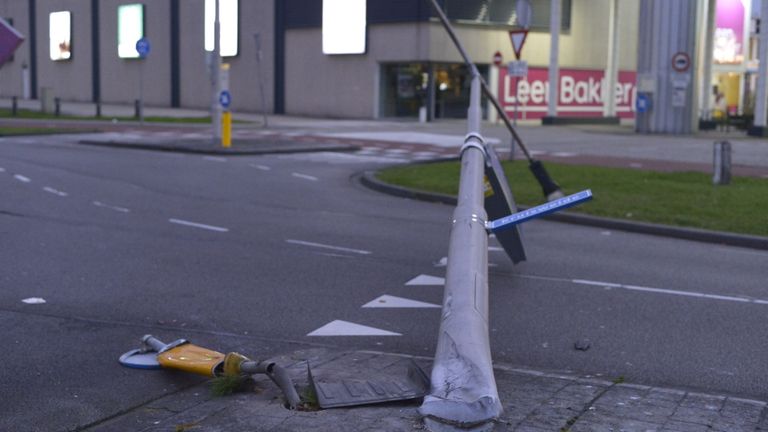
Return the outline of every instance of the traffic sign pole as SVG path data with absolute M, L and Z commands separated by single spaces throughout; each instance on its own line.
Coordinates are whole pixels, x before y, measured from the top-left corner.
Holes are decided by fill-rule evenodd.
M 136 50 L 142 63 L 139 67 L 139 95 L 137 111 L 140 123 L 143 125 L 144 121 L 144 103 L 143 98 L 144 76 L 144 61 L 150 52 L 151 48 L 150 42 L 147 38 L 141 37 L 136 43 Z

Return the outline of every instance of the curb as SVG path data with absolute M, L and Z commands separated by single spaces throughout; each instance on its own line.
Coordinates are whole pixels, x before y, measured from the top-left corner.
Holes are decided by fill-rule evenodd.
M 676 227 L 666 225 L 632 221 L 579 214 L 571 212 L 560 212 L 542 216 L 544 220 L 632 232 L 694 241 L 763 250 L 768 250 L 768 237 L 745 235 L 700 229 Z M 424 201 L 455 205 L 457 201 L 455 196 L 443 194 L 426 192 L 388 184 L 376 179 L 374 171 L 366 171 L 360 175 L 360 182 L 370 189 L 396 196 Z M 524 210 L 529 207 L 520 206 L 518 210 Z
M 208 155 L 231 156 L 252 155 L 275 154 L 305 153 L 312 152 L 352 152 L 361 149 L 357 146 L 351 145 L 328 145 L 316 144 L 304 146 L 295 146 L 282 148 L 274 145 L 261 149 L 244 150 L 240 149 L 209 148 L 211 149 L 179 146 L 173 144 L 141 142 L 100 141 L 96 140 L 80 140 L 78 144 L 115 148 L 144 150 Z

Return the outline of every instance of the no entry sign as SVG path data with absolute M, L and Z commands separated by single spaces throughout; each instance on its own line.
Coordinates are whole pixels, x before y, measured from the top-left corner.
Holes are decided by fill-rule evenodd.
M 673 55 L 672 60 L 672 67 L 675 71 L 680 72 L 686 72 L 690 67 L 690 58 L 688 54 L 684 52 L 678 52 Z

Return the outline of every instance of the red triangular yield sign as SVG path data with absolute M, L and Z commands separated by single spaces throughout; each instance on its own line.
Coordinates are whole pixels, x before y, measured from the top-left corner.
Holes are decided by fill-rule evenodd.
M 521 51 L 526 39 L 529 30 L 510 30 L 509 33 L 515 55 L 517 60 L 520 60 Z

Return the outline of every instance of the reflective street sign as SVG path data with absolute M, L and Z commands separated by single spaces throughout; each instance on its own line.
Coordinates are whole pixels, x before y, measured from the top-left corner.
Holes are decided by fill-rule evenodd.
M 229 91 L 225 90 L 221 91 L 221 92 L 219 96 L 219 101 L 221 105 L 223 108 L 227 108 L 230 106 L 231 102 L 231 95 Z
M 583 203 L 584 202 L 592 199 L 592 193 L 589 189 L 547 203 L 542 205 L 525 210 L 497 220 L 491 221 L 487 223 L 487 228 L 494 233 L 514 226 L 532 219 Z
M 146 58 L 150 52 L 151 48 L 150 41 L 146 38 L 140 38 L 136 43 L 136 50 L 141 58 Z

